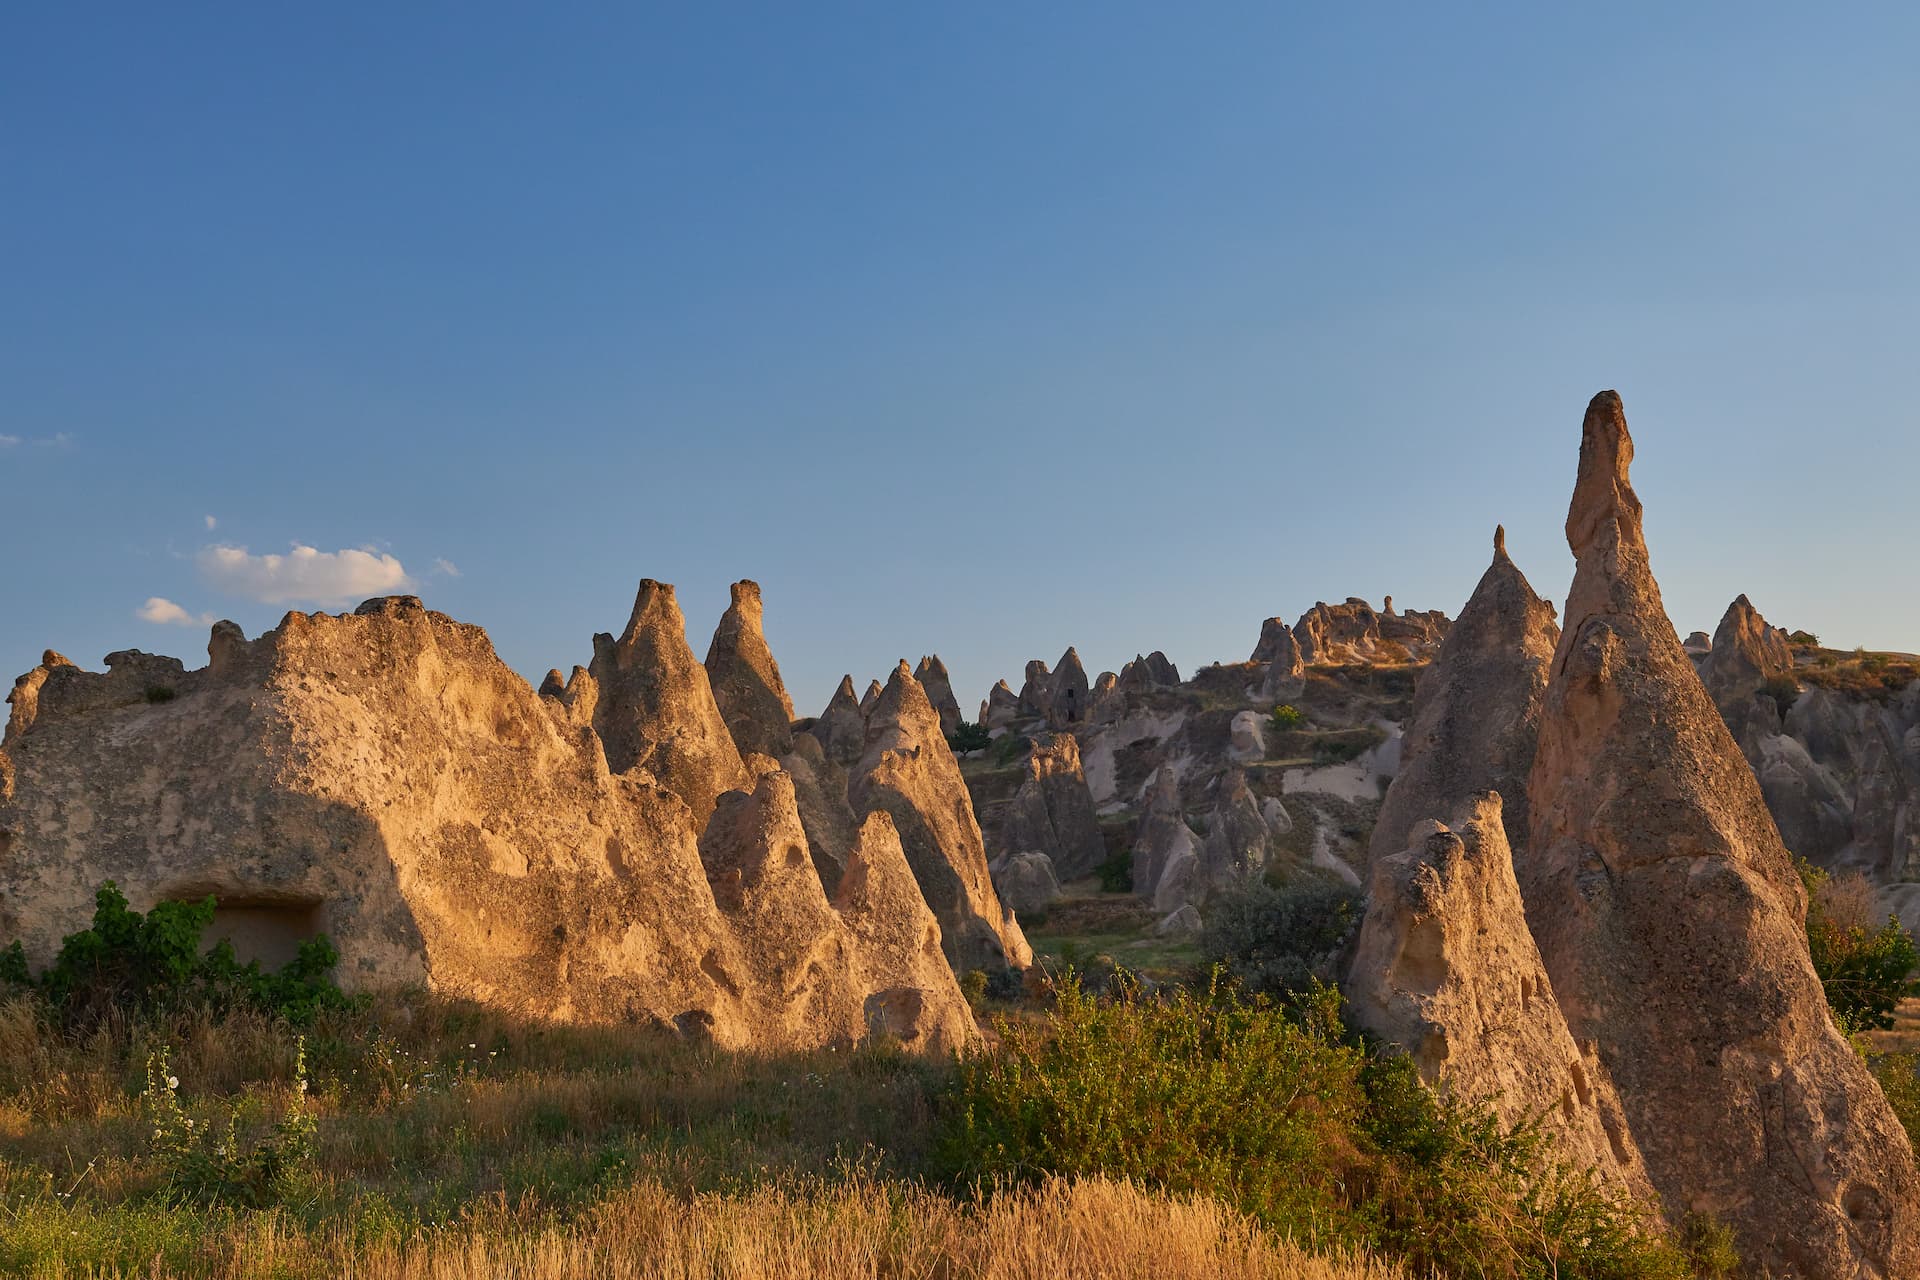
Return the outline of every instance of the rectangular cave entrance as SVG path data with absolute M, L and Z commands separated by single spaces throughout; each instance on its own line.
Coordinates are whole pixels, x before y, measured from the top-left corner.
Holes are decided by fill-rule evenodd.
M 223 939 L 230 941 L 239 962 L 258 961 L 263 970 L 275 971 L 294 959 L 300 945 L 322 931 L 320 902 L 222 900 L 218 902 L 212 923 L 201 936 L 209 949 Z

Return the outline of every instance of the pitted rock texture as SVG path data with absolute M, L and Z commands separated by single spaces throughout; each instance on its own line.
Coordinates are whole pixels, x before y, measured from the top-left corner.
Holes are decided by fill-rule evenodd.
M 1026 776 L 1006 809 L 995 846 L 1007 854 L 1040 853 L 1047 856 L 1058 879 L 1068 881 L 1091 875 L 1105 859 L 1105 845 L 1083 769 L 1077 740 L 1071 734 L 1055 733 L 1036 741 L 1026 763 Z
M 759 584 L 744 579 L 731 585 L 731 603 L 714 632 L 704 666 L 720 713 L 740 753 L 754 752 L 778 758 L 792 749 L 793 706 L 763 632 L 763 606 Z
M 827 758 L 843 767 L 850 766 L 859 760 L 865 749 L 866 716 L 854 694 L 853 678 L 847 674 L 841 681 L 825 710 L 807 731 L 821 744 Z
M 965 1042 L 970 1021 L 950 970 L 923 962 L 938 933 L 927 909 L 872 920 L 855 898 L 829 911 L 787 775 L 758 755 L 752 793 L 719 792 L 712 824 L 636 763 L 616 773 L 591 722 L 594 678 L 579 669 L 561 692 L 544 698 L 498 660 L 485 634 L 403 598 L 371 601 L 350 615 L 292 614 L 255 642 L 216 627 L 208 668 L 189 672 L 174 660 L 121 654 L 105 675 L 47 662 L 34 672 L 31 715 L 17 703 L 5 755 L 14 784 L 0 802 L 0 936 L 21 937 L 37 966 L 89 918 L 95 887 L 112 878 L 136 906 L 209 894 L 255 918 L 262 952 L 324 930 L 340 949 L 339 981 L 350 990 L 414 983 L 548 1020 L 659 1022 L 731 1047 L 792 1048 L 848 1043 L 870 1032 L 873 999 L 911 989 L 924 1046 Z M 622 689 L 640 684 L 637 644 L 611 670 Z M 884 897 L 899 902 L 905 868 Z
M 957 761 L 940 730 L 938 716 L 905 662 L 898 664 L 869 720 L 866 751 L 851 773 L 848 798 L 857 815 L 885 811 L 894 821 L 908 862 L 941 927 L 946 953 L 955 970 L 1030 966 L 1033 955 L 1011 911 L 1000 902 L 991 881 L 981 832 Z
M 1504 806 L 1508 840 L 1514 849 L 1524 849 L 1528 826 L 1527 785 L 1537 745 L 1541 710 L 1558 633 L 1553 605 L 1537 596 L 1506 550 L 1504 528 L 1495 529 L 1493 559 L 1417 685 L 1411 718 L 1402 740 L 1400 770 L 1390 786 L 1371 837 L 1370 855 L 1374 860 L 1405 850 L 1407 834 L 1417 822 L 1453 811 L 1468 796 L 1491 790 L 1511 799 Z
M 1470 797 L 1448 826 L 1429 818 L 1409 830 L 1406 850 L 1374 859 L 1367 906 L 1345 990 L 1356 1022 L 1410 1053 L 1424 1080 L 1472 1103 L 1489 1105 L 1510 1126 L 1536 1117 L 1559 1141 L 1561 1154 L 1645 1199 L 1651 1193 L 1619 1100 L 1600 1062 L 1579 1050 L 1558 1006 L 1525 917 L 1497 792 Z
M 1589 405 L 1566 534 L 1577 564 L 1544 708 L 1531 785 L 1530 841 L 1519 875 L 1529 918 L 1558 1002 L 1577 1043 L 1592 1041 L 1618 1092 L 1651 1182 L 1672 1215 L 1707 1212 L 1732 1226 L 1748 1269 L 1815 1278 L 1920 1275 L 1920 1181 L 1906 1137 L 1865 1066 L 1832 1025 L 1803 934 L 1804 895 L 1751 771 L 1680 646 L 1650 569 L 1638 500 L 1628 477 L 1633 448 L 1618 395 L 1606 391 Z

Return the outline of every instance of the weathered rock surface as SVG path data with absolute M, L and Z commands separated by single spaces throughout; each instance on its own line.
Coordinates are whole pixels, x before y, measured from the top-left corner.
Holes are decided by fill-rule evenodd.
M 982 705 L 980 723 L 990 729 L 1003 729 L 1012 725 L 1019 717 L 1019 700 L 1004 679 L 997 682 Z
M 1292 629 L 1278 618 L 1271 618 L 1265 623 L 1254 661 L 1267 663 L 1262 679 L 1262 698 L 1276 703 L 1298 697 L 1304 686 L 1305 662 Z
M 826 708 L 808 731 L 821 745 L 827 758 L 844 767 L 856 763 L 864 752 L 867 720 L 859 702 L 855 697 L 852 676 L 846 675 L 840 683 Z
M 1026 776 L 1007 808 L 996 844 L 1008 854 L 1034 852 L 1046 854 L 1059 878 L 1070 881 L 1092 874 L 1105 859 L 1105 846 L 1082 765 L 1079 744 L 1071 734 L 1057 732 L 1036 741 L 1026 761 Z
M 868 688 L 862 696 L 859 705 L 859 709 L 863 717 L 869 717 L 882 696 L 883 688 L 878 679 L 870 681 Z
M 697 823 L 704 824 L 720 794 L 746 785 L 748 775 L 712 691 L 707 675 L 687 644 L 684 620 L 670 585 L 643 579 L 627 628 L 618 640 L 604 633 L 595 636 L 590 672 L 599 690 L 593 725 L 604 745 L 609 768 L 616 773 L 643 768 L 688 804 Z
M 894 671 L 869 720 L 866 750 L 851 774 L 849 800 L 858 815 L 884 809 L 892 818 L 913 873 L 941 926 L 945 951 L 955 970 L 1031 964 L 1032 954 L 1012 914 L 1001 904 L 991 882 L 981 832 L 959 767 L 940 729 L 938 715 L 904 661 Z
M 1365 600 L 1351 596 L 1345 603 L 1334 605 L 1319 602 L 1296 622 L 1293 631 L 1303 659 L 1308 664 L 1344 664 L 1370 661 L 1381 640 L 1378 615 Z
M 249 643 L 233 627 L 216 628 L 204 670 L 147 655 L 121 654 L 105 675 L 45 662 L 20 687 L 4 752 L 13 784 L 0 795 L 0 937 L 20 937 L 37 965 L 90 916 L 95 887 L 112 878 L 140 910 L 164 899 L 219 896 L 215 933 L 230 932 L 242 953 L 280 964 L 302 938 L 324 930 L 342 953 L 338 977 L 349 990 L 414 983 L 551 1020 L 655 1021 L 730 1047 L 792 1048 L 851 1042 L 872 1027 L 872 1001 L 917 1003 L 909 1039 L 926 1048 L 967 1043 L 973 1034 L 951 970 L 924 960 L 939 944 L 930 912 L 899 909 L 904 862 L 880 901 L 897 904 L 881 919 L 854 898 L 828 908 L 787 775 L 757 755 L 751 793 L 718 791 L 709 824 L 636 762 L 612 772 L 592 711 L 613 697 L 629 749 L 676 722 L 706 723 L 685 709 L 706 686 L 669 643 L 671 599 L 647 587 L 629 635 L 603 655 L 613 693 L 601 699 L 585 670 L 544 698 L 497 659 L 484 633 L 402 598 L 370 601 L 350 615 L 288 613 L 278 628 Z
M 792 751 L 780 760 L 780 766 L 792 778 L 799 814 L 808 839 L 808 847 L 824 889 L 831 895 L 844 872 L 857 839 L 858 825 L 847 800 L 848 778 L 845 770 L 825 753 L 818 740 L 809 734 L 796 734 Z
M 1044 853 L 1027 851 L 1004 854 L 989 865 L 991 877 L 1003 903 L 1018 916 L 1030 918 L 1043 915 L 1049 906 L 1060 897 L 1060 882 L 1052 860 Z
M 1137 655 L 1134 661 L 1124 664 L 1117 682 L 1121 688 L 1129 691 L 1173 687 L 1181 683 L 1177 668 L 1157 649 L 1144 657 Z
M 1732 602 L 1718 627 L 1712 644 L 1697 669 L 1717 707 L 1750 760 L 1758 764 L 1758 739 L 1780 731 L 1780 714 L 1773 698 L 1762 692 L 1773 684 L 1792 681 L 1795 663 L 1785 632 L 1769 626 L 1743 593 Z
M 1408 831 L 1406 850 L 1374 857 L 1367 908 L 1345 989 L 1355 1021 L 1410 1053 L 1424 1080 L 1472 1103 L 1486 1103 L 1509 1125 L 1535 1118 L 1559 1140 L 1561 1154 L 1645 1199 L 1651 1191 L 1618 1097 L 1601 1062 L 1579 1049 L 1555 999 L 1551 983 L 1527 925 L 1497 792 L 1472 796 L 1448 826 L 1426 819 Z
M 1531 785 L 1530 842 L 1520 878 L 1529 918 L 1558 1001 L 1577 1043 L 1591 1042 L 1618 1091 L 1651 1182 L 1672 1213 L 1706 1212 L 1733 1226 L 1748 1268 L 1815 1278 L 1920 1275 L 1920 1178 L 1903 1131 L 1864 1065 L 1831 1023 L 1803 936 L 1804 895 L 1755 780 L 1669 624 L 1650 567 L 1628 466 L 1634 452 L 1619 398 L 1607 391 L 1589 405 L 1566 534 L 1578 562 L 1546 698 Z
M 1259 800 L 1248 787 L 1245 772 L 1236 768 L 1223 775 L 1200 851 L 1199 866 L 1187 900 L 1201 905 L 1213 891 L 1259 879 L 1269 862 L 1271 834 Z
M 952 734 L 963 718 L 953 690 L 947 669 L 938 655 L 923 656 L 914 673 L 939 716 L 943 733 Z
M 763 607 L 759 585 L 749 579 L 731 584 L 731 603 L 714 632 L 704 666 L 723 718 L 740 753 L 755 752 L 778 758 L 792 749 L 793 706 L 763 632 Z
M 1198 870 L 1199 843 L 1184 819 L 1177 771 L 1170 765 L 1162 765 L 1153 778 L 1149 800 L 1135 836 L 1132 864 L 1134 893 L 1152 899 L 1158 911 L 1171 912 L 1190 901 Z
M 1511 798 L 1503 807 L 1508 839 L 1514 850 L 1525 849 L 1529 817 L 1526 789 L 1537 745 L 1541 709 L 1559 631 L 1552 604 L 1538 597 L 1506 551 L 1504 528 L 1495 528 L 1493 559 L 1417 685 L 1412 715 L 1402 740 L 1400 769 L 1388 790 L 1371 838 L 1370 857 L 1376 860 L 1407 848 L 1407 834 L 1418 821 L 1450 813 L 1468 797 L 1489 790 Z

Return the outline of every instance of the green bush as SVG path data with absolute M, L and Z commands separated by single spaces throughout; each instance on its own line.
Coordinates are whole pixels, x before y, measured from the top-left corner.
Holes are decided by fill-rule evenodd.
M 1424 1086 L 1405 1057 L 1374 1057 L 1344 1034 L 1337 993 L 1324 987 L 1286 1008 L 1219 987 L 1148 997 L 1123 980 L 1114 999 L 1095 1000 L 1070 979 L 1062 984 L 1051 1024 L 1000 1021 L 1001 1051 L 964 1060 L 940 1102 L 937 1168 L 954 1182 L 1033 1181 L 1052 1174 L 1127 1177 L 1153 1187 L 1220 1198 L 1310 1247 L 1363 1247 L 1403 1262 L 1415 1273 L 1467 1277 L 1678 1277 L 1688 1274 L 1678 1251 L 1658 1239 L 1626 1198 L 1557 1163 L 1537 1128 L 1506 1129 L 1489 1113 L 1442 1099 Z
M 1270 720 L 1271 725 L 1276 731 L 1286 732 L 1300 728 L 1306 721 L 1305 714 L 1291 704 L 1279 704 L 1272 709 Z
M 1031 740 L 1027 735 L 1008 732 L 997 739 L 993 752 L 993 758 L 996 765 L 1003 768 L 1010 766 L 1026 754 L 1031 746 Z
M 989 748 L 994 741 L 989 730 L 985 726 L 964 720 L 957 723 L 954 731 L 946 736 L 948 744 L 956 755 Z
M 1316 876 L 1300 878 L 1282 887 L 1256 880 L 1209 903 L 1199 944 L 1204 963 L 1221 967 L 1248 992 L 1275 994 L 1306 991 L 1320 978 L 1328 958 L 1343 947 L 1357 928 L 1363 913 L 1363 896 L 1357 888 L 1333 880 Z
M 1883 926 L 1872 931 L 1859 924 L 1833 919 L 1823 892 L 1829 882 L 1828 873 L 1797 857 L 1794 862 L 1809 897 L 1806 928 L 1811 957 L 1837 1024 L 1845 1031 L 1892 1028 L 1894 1011 L 1902 999 L 1920 994 L 1920 982 L 1913 976 L 1920 967 L 1920 951 L 1911 935 L 1891 913 Z
M 1767 680 L 1763 686 L 1762 692 L 1774 701 L 1781 716 L 1785 716 L 1797 700 L 1800 693 L 1799 682 L 1790 675 L 1780 675 Z
M 240 1109 L 229 1110 L 224 1128 L 195 1122 L 179 1104 L 179 1079 L 172 1074 L 166 1049 L 148 1058 L 143 1106 L 151 1126 L 149 1154 L 164 1178 L 164 1197 L 177 1202 L 204 1206 L 226 1204 L 260 1209 L 278 1202 L 310 1164 L 317 1125 L 307 1103 L 305 1042 L 298 1042 L 294 1072 L 294 1101 L 287 1113 L 264 1134 L 246 1140 L 240 1132 Z
M 1917 1152 L 1920 1152 L 1920 1056 L 1912 1053 L 1886 1053 L 1868 1055 L 1869 1066 Z
M 1130 893 L 1133 889 L 1133 851 L 1128 847 L 1112 854 L 1099 865 L 1097 872 L 1102 893 Z
M 203 1003 L 216 1008 L 249 1007 L 298 1022 L 309 1020 L 318 1010 L 344 1003 L 345 998 L 330 976 L 339 956 L 324 934 L 302 942 L 294 959 L 276 973 L 264 972 L 256 961 L 240 965 L 228 941 L 202 952 L 202 935 L 213 919 L 217 901 L 211 896 L 197 902 L 161 902 L 145 915 L 131 910 L 115 884 L 109 880 L 96 891 L 96 908 L 91 927 L 66 937 L 53 964 L 34 980 L 17 940 L 0 958 L 0 982 L 35 988 L 60 1020 L 70 1026 L 92 1026 L 114 1013 L 145 1014 L 173 1004 Z

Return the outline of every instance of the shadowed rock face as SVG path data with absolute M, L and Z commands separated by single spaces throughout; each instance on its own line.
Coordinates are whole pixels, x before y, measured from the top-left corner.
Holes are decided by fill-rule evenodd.
M 1526 788 L 1536 749 L 1541 708 L 1559 632 L 1552 605 L 1538 597 L 1506 551 L 1504 529 L 1496 529 L 1493 560 L 1440 646 L 1438 657 L 1420 678 L 1402 748 L 1402 765 L 1386 796 L 1372 836 L 1371 857 L 1377 859 L 1405 850 L 1408 832 L 1419 821 L 1453 812 L 1467 797 L 1489 790 L 1513 799 L 1503 807 L 1508 839 L 1514 849 L 1524 849 L 1528 826 Z
M 1189 904 L 1199 878 L 1199 843 L 1184 818 L 1177 769 L 1164 764 L 1153 777 L 1148 803 L 1136 833 L 1132 861 L 1134 893 L 1153 899 L 1157 910 L 1167 913 Z
M 869 720 L 866 750 L 850 775 L 849 800 L 857 815 L 884 811 L 891 817 L 916 880 L 941 926 L 946 953 L 955 970 L 1030 964 L 1033 955 L 1012 915 L 999 901 L 990 879 L 983 840 L 958 763 L 940 730 L 938 715 L 904 661 L 894 671 Z
M 595 635 L 591 673 L 600 691 L 593 724 L 604 745 L 609 766 L 615 773 L 643 767 L 686 803 L 703 825 L 721 792 L 745 786 L 748 776 L 712 691 L 707 675 L 687 644 L 684 621 L 671 585 L 643 579 L 628 626 L 618 641 L 605 634 Z
M 551 1020 L 659 1022 L 731 1047 L 794 1048 L 851 1042 L 871 1029 L 870 1002 L 917 1009 L 918 1043 L 936 1047 L 966 1036 L 966 1009 L 950 971 L 922 962 L 932 921 L 924 906 L 875 921 L 855 902 L 828 908 L 787 775 L 760 756 L 752 793 L 719 792 L 711 823 L 637 764 L 615 773 L 592 722 L 597 682 L 584 670 L 545 698 L 499 661 L 483 632 L 396 597 L 339 616 L 293 613 L 256 642 L 216 627 L 207 668 L 189 672 L 174 660 L 122 654 L 104 675 L 53 662 L 36 669 L 31 717 L 16 704 L 0 791 L 0 937 L 21 937 L 37 966 L 90 917 L 95 887 L 110 877 L 142 911 L 161 900 L 215 894 L 288 936 L 326 931 L 342 953 L 338 977 L 349 990 L 413 983 Z M 639 684 L 640 643 L 625 646 L 609 672 L 624 690 Z M 905 929 L 911 942 L 877 942 Z
M 855 695 L 852 677 L 845 675 L 825 710 L 809 731 L 820 743 L 828 759 L 844 767 L 856 762 L 864 751 L 866 730 L 866 717 Z
M 1047 855 L 1059 880 L 1069 881 L 1093 874 L 1105 857 L 1105 847 L 1083 769 L 1077 740 L 1068 733 L 1050 734 L 1035 744 L 1026 763 L 1027 775 L 1007 809 L 999 846 L 1012 854 L 1033 852 Z
M 937 654 L 922 658 L 914 673 L 940 717 L 943 734 L 954 733 L 962 717 L 947 669 Z
M 763 608 L 759 585 L 747 579 L 731 585 L 731 603 L 714 632 L 704 666 L 724 721 L 740 753 L 754 752 L 778 758 L 792 749 L 793 706 L 762 630 Z
M 1427 1083 L 1445 1087 L 1469 1102 L 1489 1104 L 1508 1125 L 1536 1117 L 1558 1139 L 1566 1156 L 1645 1199 L 1650 1191 L 1619 1100 L 1602 1064 L 1580 1050 L 1566 1024 L 1525 918 L 1497 792 L 1468 797 L 1449 827 L 1425 819 L 1408 832 L 1406 850 L 1374 857 L 1368 904 L 1346 989 L 1355 1021 L 1408 1051 Z
M 1531 784 L 1530 840 L 1520 877 L 1530 922 L 1562 1011 L 1577 1042 L 1592 1041 L 1617 1088 L 1650 1179 L 1671 1213 L 1708 1212 L 1732 1225 L 1749 1268 L 1809 1277 L 1920 1275 L 1920 1179 L 1903 1132 L 1862 1062 L 1832 1027 L 1803 935 L 1804 896 L 1756 782 L 1678 642 L 1652 575 L 1628 468 L 1634 452 L 1618 396 L 1607 391 L 1589 405 L 1566 534 L 1578 562 L 1545 701 Z
M 1004 679 L 995 684 L 981 708 L 982 724 L 991 729 L 1009 727 L 1019 717 L 1019 700 Z

